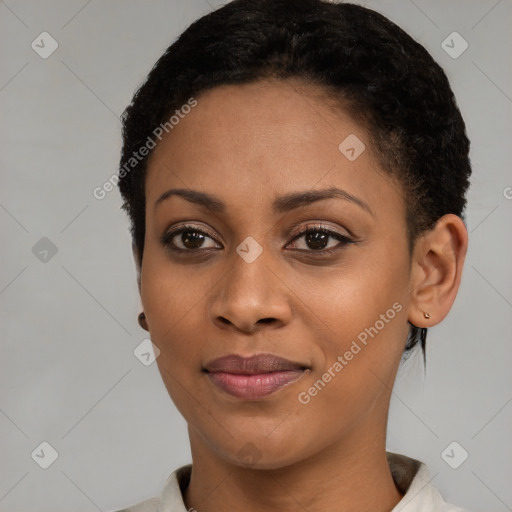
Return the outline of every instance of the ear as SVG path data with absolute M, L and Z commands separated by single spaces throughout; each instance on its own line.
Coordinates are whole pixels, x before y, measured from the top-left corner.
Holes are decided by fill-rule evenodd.
M 411 301 L 408 316 L 409 322 L 418 327 L 428 327 L 438 324 L 446 317 L 452 306 L 458 291 L 468 244 L 468 237 L 467 230 L 461 218 L 453 214 L 447 214 L 439 219 L 435 227 L 417 240 L 414 247 L 411 272 Z M 431 316 L 426 319 L 425 314 Z
M 139 296 L 141 292 L 141 260 L 139 252 L 135 242 L 132 241 L 132 252 L 134 259 L 136 267 L 137 281 L 139 292 Z

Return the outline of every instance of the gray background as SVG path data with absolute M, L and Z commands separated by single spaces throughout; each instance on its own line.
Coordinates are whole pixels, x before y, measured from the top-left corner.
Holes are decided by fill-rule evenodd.
M 184 421 L 175 409 L 162 384 L 155 364 L 145 367 L 132 352 L 146 336 L 135 320 L 140 309 L 127 224 L 116 189 L 99 202 L 91 192 L 116 172 L 121 141 L 119 115 L 157 58 L 187 25 L 222 2 L 212 0 L 90 1 L 0 0 L 1 63 L 0 67 L 1 163 L 0 220 L 3 241 L 0 281 L 0 301 L 3 314 L 0 367 L 0 510 L 12 512 L 109 511 L 159 494 L 169 472 L 191 460 Z M 470 246 L 460 294 L 449 318 L 429 333 L 426 378 L 417 354 L 401 368 L 391 403 L 388 448 L 427 462 L 435 485 L 447 499 L 475 511 L 512 511 L 512 461 L 511 310 L 512 306 L 510 217 L 512 205 L 511 132 L 512 87 L 510 70 L 512 5 L 510 0 L 455 1 L 383 0 L 363 2 L 391 18 L 427 47 L 448 74 L 468 126 L 474 170 L 467 217 Z M 30 46 L 42 31 L 48 31 L 60 46 L 48 59 L 42 59 Z M 30 454 L 45 440 L 60 454 L 47 470 L 40 468 Z M 455 30 L 470 44 L 467 50 L 455 60 L 440 45 Z M 470 458 L 453 470 L 440 455 L 453 440 L 460 444 L 450 454 L 455 461 L 467 450 Z M 56 255 L 42 253 L 47 240 L 32 248 L 45 236 L 57 247 Z

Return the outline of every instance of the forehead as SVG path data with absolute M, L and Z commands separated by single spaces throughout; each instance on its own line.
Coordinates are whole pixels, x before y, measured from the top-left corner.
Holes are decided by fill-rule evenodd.
M 325 91 L 317 86 L 294 80 L 279 81 L 275 80 L 247 84 L 222 86 L 207 91 L 197 96 L 197 105 L 184 115 L 155 148 L 149 160 L 146 181 L 147 204 L 153 204 L 166 189 L 177 187 L 203 190 L 225 198 L 226 204 L 238 205 L 242 194 L 247 201 L 247 191 L 251 191 L 251 200 L 271 202 L 273 197 L 292 191 L 337 186 L 377 204 L 384 200 L 382 191 L 397 194 L 396 187 L 380 168 L 366 129 L 353 120 L 344 110 L 327 97 Z M 393 201 L 401 200 L 399 195 Z

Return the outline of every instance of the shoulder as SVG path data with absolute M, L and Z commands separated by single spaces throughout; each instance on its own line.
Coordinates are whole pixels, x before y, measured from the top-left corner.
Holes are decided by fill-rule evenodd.
M 181 467 L 172 472 L 167 479 L 160 497 L 148 499 L 131 506 L 111 512 L 158 512 L 161 510 L 172 512 L 187 512 L 183 499 L 183 492 L 188 485 L 190 478 L 192 465 L 190 464 Z
M 417 460 L 398 454 L 387 452 L 388 462 L 395 484 L 404 496 L 392 511 L 393 512 L 469 512 L 459 507 L 445 501 L 437 489 L 432 485 L 429 470 L 425 464 Z
M 152 499 L 145 500 L 135 505 L 115 511 L 114 512 L 158 512 L 158 506 L 159 498 L 150 498 Z

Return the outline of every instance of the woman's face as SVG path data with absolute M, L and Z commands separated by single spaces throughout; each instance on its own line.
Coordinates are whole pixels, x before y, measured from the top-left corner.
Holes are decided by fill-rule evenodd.
M 330 448 L 359 450 L 384 436 L 390 394 L 407 335 L 410 281 L 410 263 L 406 236 L 405 209 L 400 187 L 380 170 L 365 130 L 347 115 L 328 106 L 317 87 L 287 80 L 218 87 L 197 97 L 197 103 L 156 147 L 149 162 L 146 184 L 146 233 L 141 275 L 141 297 L 153 343 L 159 348 L 158 367 L 171 397 L 189 425 L 193 450 L 203 448 L 230 463 L 268 468 L 284 467 Z M 211 361 L 232 354 L 243 358 L 263 354 L 280 357 L 297 364 L 281 366 L 271 359 L 262 363 L 235 364 L 232 360 L 216 366 Z M 216 198 L 209 202 L 168 192 L 172 189 L 194 191 Z M 311 195 L 328 189 L 340 189 L 327 197 Z

